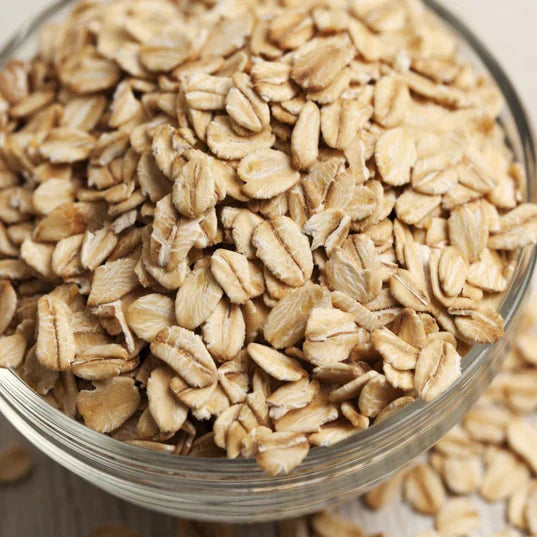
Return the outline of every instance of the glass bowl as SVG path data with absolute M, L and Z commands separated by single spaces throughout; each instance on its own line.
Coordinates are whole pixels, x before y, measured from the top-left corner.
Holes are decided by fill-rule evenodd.
M 253 522 L 296 516 L 321 509 L 331 504 L 348 500 L 362 493 L 427 449 L 458 422 L 491 381 L 506 355 L 527 297 L 537 253 L 534 247 L 521 251 L 510 286 L 501 305 L 501 312 L 506 321 L 506 337 L 493 346 L 476 346 L 464 357 L 462 377 L 445 393 L 429 405 L 419 400 L 405 408 L 395 416 L 333 447 L 313 449 L 301 466 L 290 475 L 273 478 L 263 474 L 252 460 L 205 459 L 164 454 L 129 445 L 100 434 L 67 417 L 49 405 L 11 371 L 0 369 L 0 410 L 21 433 L 54 460 L 95 485 L 119 497 L 147 508 L 185 518 L 239 522 Z M 462 50 L 472 62 L 490 73 L 500 88 L 507 104 L 501 118 L 515 157 L 525 165 L 528 181 L 528 199 L 537 201 L 537 182 L 534 138 L 524 109 L 512 85 L 498 64 L 476 37 L 455 17 L 432 0 L 425 1 L 460 38 Z M 62 0 L 25 25 L 0 53 L 0 65 L 10 57 L 24 55 L 35 45 L 37 28 L 62 12 L 73 1 Z

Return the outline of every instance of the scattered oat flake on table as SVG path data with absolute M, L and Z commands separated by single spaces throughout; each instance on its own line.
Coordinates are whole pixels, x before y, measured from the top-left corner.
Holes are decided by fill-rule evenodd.
M 104 525 L 97 528 L 90 534 L 90 537 L 139 537 L 139 534 L 130 529 L 126 526 L 118 525 L 111 525 Z
M 5 485 L 13 484 L 22 480 L 28 476 L 32 470 L 33 464 L 32 457 L 28 449 L 20 445 L 16 445 L 14 444 L 0 451 L 0 484 Z

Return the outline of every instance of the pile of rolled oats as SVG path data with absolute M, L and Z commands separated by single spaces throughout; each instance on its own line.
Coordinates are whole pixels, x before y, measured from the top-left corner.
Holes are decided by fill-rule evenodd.
M 537 240 L 537 206 L 524 204 L 525 180 L 522 166 L 514 161 L 497 118 L 504 103 L 492 81 L 476 72 L 458 54 L 457 41 L 418 0 L 272 0 L 120 0 L 80 3 L 65 21 L 44 28 L 36 58 L 27 62 L 12 60 L 0 74 L 0 335 L 0 365 L 13 368 L 47 401 L 95 430 L 139 446 L 180 455 L 254 457 L 268 474 L 287 473 L 303 460 L 311 446 L 328 446 L 379 422 L 419 397 L 430 402 L 460 377 L 460 359 L 474 343 L 494 343 L 504 332 L 497 305 L 508 284 L 519 248 Z

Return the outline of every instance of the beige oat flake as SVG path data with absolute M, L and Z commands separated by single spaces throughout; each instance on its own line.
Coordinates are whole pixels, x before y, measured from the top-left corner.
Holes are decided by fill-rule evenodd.
M 441 534 L 465 537 L 471 535 L 479 525 L 479 514 L 477 510 L 469 500 L 461 498 L 459 499 L 454 499 L 447 501 L 436 516 L 436 527 Z
M 244 73 L 236 73 L 233 77 L 233 86 L 227 94 L 225 107 L 227 112 L 236 123 L 242 127 L 252 132 L 260 132 L 263 128 L 267 127 L 270 121 L 270 111 L 268 106 L 264 101 L 254 90 L 250 78 Z
M 339 72 L 349 62 L 353 55 L 352 50 L 348 47 L 327 45 L 316 47 L 300 56 L 291 69 L 291 77 L 300 85 L 304 88 L 311 90 L 317 90 L 322 89 L 332 82 Z
M 126 319 L 129 326 L 135 333 L 140 338 L 150 343 L 163 328 L 172 326 L 175 322 L 175 312 L 173 300 L 164 295 L 153 293 L 141 297 L 132 302 L 129 306 L 126 313 Z
M 291 188 L 300 180 L 300 173 L 292 168 L 290 157 L 281 151 L 276 151 L 272 149 L 263 149 L 251 153 L 242 159 L 237 170 L 238 175 L 245 184 L 242 187 L 242 191 L 248 196 L 254 199 L 269 199 L 285 192 Z
M 415 368 L 415 385 L 416 389 L 420 395 L 426 402 L 434 399 L 440 394 L 445 391 L 460 377 L 461 373 L 460 364 L 461 358 L 454 346 L 450 343 L 439 339 L 434 339 L 427 344 L 421 351 L 418 357 Z
M 256 250 L 257 257 L 262 260 L 265 265 L 276 278 L 293 287 L 301 286 L 310 279 L 313 269 L 313 261 L 307 238 L 293 220 L 285 216 L 280 216 L 260 224 L 255 228 L 252 238 L 252 243 Z
M 438 512 L 441 508 L 445 500 L 445 490 L 440 477 L 434 469 L 429 464 L 419 464 L 410 470 L 405 479 L 404 484 L 405 496 L 412 506 L 420 512 L 427 514 L 433 514 Z
M 115 430 L 128 420 L 137 409 L 140 401 L 140 395 L 133 379 L 126 377 L 116 377 L 101 381 L 94 381 L 95 390 L 81 390 L 76 399 L 77 408 L 87 426 L 99 432 L 109 432 Z
M 317 159 L 318 155 L 318 147 L 321 124 L 321 115 L 318 107 L 313 102 L 309 101 L 302 107 L 292 133 L 291 144 L 291 148 L 294 166 L 299 169 L 306 169 L 313 165 Z
M 213 383 L 216 379 L 216 366 L 213 359 L 207 350 L 200 336 L 184 328 L 173 326 L 164 328 L 156 335 L 151 344 L 151 349 L 154 354 L 168 365 L 191 386 L 201 388 Z
M 45 295 L 39 299 L 37 306 L 38 322 L 37 327 L 38 331 L 36 353 L 37 358 L 42 365 L 50 369 L 57 371 L 62 371 L 68 369 L 70 363 L 74 360 L 75 354 L 75 343 L 73 331 L 70 324 L 70 313 L 66 304 L 60 299 L 50 295 Z

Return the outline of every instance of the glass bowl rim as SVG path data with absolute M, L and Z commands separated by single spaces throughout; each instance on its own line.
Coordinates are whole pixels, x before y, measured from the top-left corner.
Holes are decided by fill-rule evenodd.
M 475 345 L 463 359 L 463 375 L 449 390 L 429 404 L 419 399 L 380 423 L 332 446 L 312 449 L 303 463 L 289 476 L 266 477 L 252 459 L 205 458 L 174 455 L 157 452 L 128 444 L 92 430 L 83 424 L 68 417 L 48 403 L 12 371 L 0 369 L 0 375 L 10 375 L 9 383 L 38 407 L 44 418 L 50 419 L 55 426 L 73 439 L 84 443 L 84 448 L 103 457 L 131 466 L 138 465 L 168 473 L 181 472 L 188 476 L 207 474 L 208 469 L 212 475 L 232 480 L 240 475 L 243 480 L 245 475 L 257 478 L 257 483 L 269 482 L 273 485 L 290 484 L 329 460 L 336 462 L 342 458 L 360 461 L 360 454 L 373 445 L 381 446 L 398 431 L 411 427 L 419 427 L 421 417 L 432 414 L 442 409 L 443 403 L 458 387 L 461 382 L 484 363 L 492 346 Z M 512 83 L 498 62 L 481 41 L 457 16 L 434 0 L 424 0 L 425 5 L 455 32 L 477 56 L 497 84 L 515 120 L 518 134 L 521 138 L 527 177 L 528 194 L 532 188 L 530 174 L 535 176 L 535 137 L 525 109 Z M 35 35 L 37 30 L 63 9 L 74 4 L 76 0 L 57 0 L 24 23 L 0 49 L 0 66 L 13 57 L 18 48 Z M 537 246 L 532 246 L 530 258 L 520 286 L 514 289 L 512 283 L 502 302 L 501 311 L 507 328 L 529 288 L 537 261 Z

